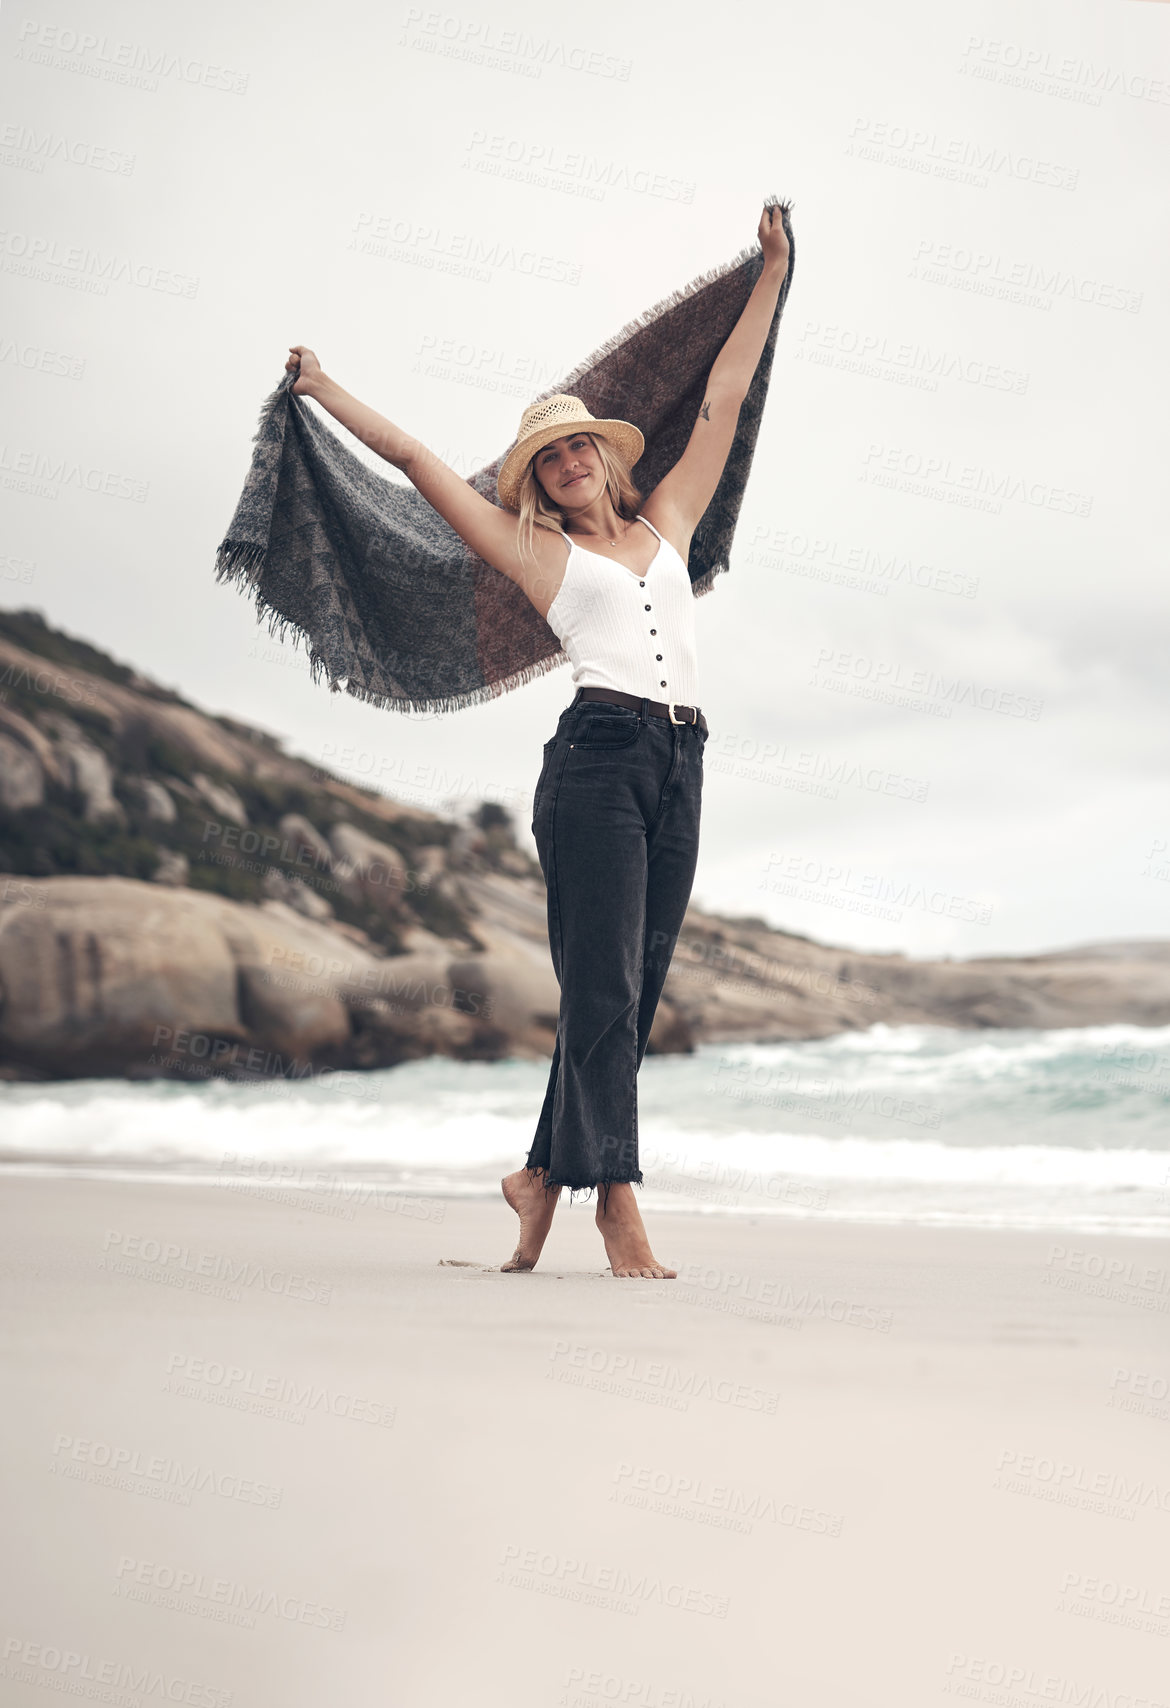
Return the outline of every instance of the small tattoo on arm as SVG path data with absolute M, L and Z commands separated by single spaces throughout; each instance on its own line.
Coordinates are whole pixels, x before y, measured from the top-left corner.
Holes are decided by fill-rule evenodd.
M 708 421 L 710 420 L 709 409 L 709 400 L 704 402 L 699 413 L 701 418 Z

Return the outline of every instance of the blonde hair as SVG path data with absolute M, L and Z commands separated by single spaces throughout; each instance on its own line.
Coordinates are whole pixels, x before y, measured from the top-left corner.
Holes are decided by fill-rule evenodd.
M 518 495 L 519 520 L 517 542 L 520 559 L 536 565 L 534 546 L 535 528 L 540 526 L 552 532 L 566 533 L 567 513 L 551 501 L 535 476 L 535 458 L 541 454 L 538 450 L 529 462 L 519 484 Z M 636 518 L 642 501 L 641 491 L 633 483 L 629 467 L 614 447 L 601 435 L 586 433 L 597 452 L 601 463 L 611 504 L 620 518 L 630 521 Z

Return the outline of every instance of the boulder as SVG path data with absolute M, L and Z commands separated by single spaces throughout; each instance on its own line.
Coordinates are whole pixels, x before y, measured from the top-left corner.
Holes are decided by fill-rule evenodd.
M 160 848 L 158 864 L 152 878 L 155 883 L 179 887 L 185 886 L 189 880 L 189 859 L 184 853 L 166 848 Z
M 71 720 L 63 716 L 56 716 L 52 721 L 57 734 L 55 749 L 63 780 L 83 797 L 83 817 L 90 823 L 105 818 L 125 819 L 124 810 L 113 794 L 113 772 L 106 754 L 88 739 Z
M 129 879 L 67 877 L 0 885 L 0 1067 L 26 1075 L 60 1077 L 158 1074 L 201 1078 L 213 1073 L 266 1075 L 356 1062 L 350 1006 L 359 995 L 375 991 L 382 962 L 278 902 L 257 909 L 207 892 L 173 889 Z M 386 1065 L 406 1053 L 430 1053 L 420 1042 L 428 1030 L 412 1019 L 403 1023 L 401 1048 L 384 1026 L 382 1043 L 363 1047 L 362 1066 Z
M 155 822 L 167 824 L 176 823 L 178 815 L 173 797 L 166 787 L 154 779 L 147 777 L 134 777 L 129 780 L 140 796 L 147 817 Z
M 12 811 L 19 811 L 42 804 L 45 793 L 45 772 L 38 757 L 30 748 L 3 731 L 0 731 L 0 806 Z
M 236 961 L 223 934 L 214 928 L 215 898 L 119 878 L 56 878 L 36 883 L 37 906 L 0 900 L 0 1061 L 29 1071 L 59 1077 L 118 1074 L 148 1065 L 154 1055 L 171 1047 L 179 1030 L 187 1032 L 186 1056 L 215 1040 L 245 1040 L 238 1007 Z
M 407 889 L 413 882 L 408 876 L 406 861 L 397 849 L 349 823 L 339 822 L 330 831 L 330 841 L 335 859 L 334 869 L 337 879 L 351 894 L 355 893 L 378 911 L 385 914 L 397 914 L 403 912 Z
M 332 919 L 334 909 L 326 898 L 299 879 L 288 876 L 274 868 L 269 868 L 261 883 L 261 891 L 267 900 L 281 901 L 306 918 L 321 920 Z
M 419 850 L 415 860 L 415 869 L 420 885 L 428 887 L 446 870 L 446 849 L 440 845 L 429 845 Z
M 302 814 L 289 813 L 279 820 L 279 829 L 288 842 L 291 856 L 294 860 L 303 850 L 312 857 L 311 863 L 322 871 L 331 871 L 334 861 L 333 852 L 328 841 Z
M 523 940 L 509 939 L 503 932 L 479 931 L 487 946 L 482 953 L 457 955 L 448 962 L 446 976 L 458 999 L 456 1007 L 479 1016 L 492 1028 L 531 1044 L 536 1041 L 530 1034 L 555 1033 L 559 1003 L 559 986 L 546 948 L 533 947 Z
M 247 813 L 237 792 L 228 785 L 215 783 L 202 773 L 196 773 L 191 779 L 202 800 L 220 816 L 244 826 L 248 824 Z
M 485 1048 L 485 1034 L 481 1025 L 472 1017 L 447 1008 L 432 1006 L 411 1009 L 392 1001 L 372 997 L 349 1011 L 353 1032 L 350 1047 L 352 1065 L 360 1067 L 388 1066 L 437 1054 L 460 1059 L 494 1058 L 501 1053 L 493 1034 Z
M 656 1010 L 647 1045 L 647 1055 L 692 1053 L 696 1043 L 695 1031 L 688 1019 L 671 1003 L 662 996 Z
M 29 718 L 0 702 L 0 732 L 28 750 L 36 757 L 46 778 L 56 783 L 64 781 L 50 740 Z
M 328 988 L 312 989 L 300 982 L 274 975 L 262 944 L 259 960 L 239 966 L 240 1017 L 260 1048 L 289 1059 L 289 1064 L 342 1065 L 351 1028 L 345 1004 Z

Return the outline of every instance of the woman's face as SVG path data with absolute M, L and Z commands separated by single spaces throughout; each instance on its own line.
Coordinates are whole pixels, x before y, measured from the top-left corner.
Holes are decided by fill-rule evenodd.
M 583 432 L 559 438 L 541 449 L 536 455 L 533 466 L 537 481 L 551 501 L 564 511 L 584 507 L 594 502 L 605 491 L 605 476 L 600 457 L 589 435 Z

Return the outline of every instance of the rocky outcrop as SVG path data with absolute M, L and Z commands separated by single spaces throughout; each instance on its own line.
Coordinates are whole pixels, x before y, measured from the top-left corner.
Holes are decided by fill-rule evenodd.
M 758 919 L 726 919 L 692 906 L 687 912 L 666 980 L 650 1050 L 688 1049 L 698 1042 L 773 1041 L 823 1037 L 883 1024 L 935 1024 L 966 1028 L 1019 1026 L 1053 1028 L 1126 1022 L 1149 1027 L 1170 1024 L 1170 940 L 1087 946 L 1046 955 L 923 962 L 895 954 L 865 954 L 838 949 L 774 929 Z M 460 884 L 476 908 L 478 933 L 524 944 L 530 956 L 548 956 L 545 893 L 540 883 L 519 884 L 499 873 L 468 873 Z
M 353 786 L 282 752 L 276 739 L 229 719 L 214 719 L 25 613 L 0 617 L 0 1077 L 298 1075 L 328 1067 L 376 1068 L 435 1053 L 470 1059 L 549 1056 L 555 1039 L 559 992 L 548 954 L 545 887 L 537 863 L 517 847 L 509 816 L 489 802 L 459 823 Z M 803 1039 L 914 1021 L 968 1028 L 1170 1024 L 1170 942 L 1096 944 L 1049 955 L 929 962 L 846 951 L 773 929 L 759 919 L 725 919 L 691 908 L 683 924 L 649 1044 L 651 1053 L 685 1051 L 702 1042 Z
M 361 936 L 276 897 L 254 907 L 211 894 L 115 878 L 8 879 L 0 882 L 0 1072 L 9 1077 L 303 1075 L 324 1067 L 383 1067 L 436 1052 L 467 1060 L 549 1056 L 554 1042 L 559 992 L 548 956 L 543 888 L 499 874 L 465 874 L 461 882 L 476 902 L 479 950 L 414 927 L 401 954 L 387 955 Z M 958 1026 L 1081 1026 L 1121 1020 L 1145 1026 L 1170 1023 L 1170 944 L 1095 945 L 1045 956 L 934 963 L 851 954 L 770 930 L 759 922 L 721 920 L 692 909 L 684 924 L 650 1041 L 651 1054 L 691 1049 L 699 1042 L 814 1038 L 882 1023 L 924 1022 Z
M 448 850 L 459 828 L 451 821 L 348 783 L 283 752 L 278 740 L 234 720 L 209 718 L 80 641 L 47 628 L 33 613 L 0 613 L 0 871 L 46 878 L 84 872 L 143 879 L 163 887 L 208 890 L 253 905 L 279 900 L 306 918 L 331 921 L 337 934 L 361 946 L 396 954 L 416 924 L 472 948 L 477 944 L 469 913 L 449 872 Z M 469 845 L 478 843 L 479 831 L 470 826 Z M 529 867 L 512 842 L 510 855 Z
M 478 1057 L 503 1055 L 515 1040 L 495 1022 L 492 1002 L 453 980 L 451 945 L 417 931 L 413 950 L 395 957 L 374 954 L 276 900 L 252 907 L 214 895 L 112 877 L 0 882 L 0 1064 L 10 1076 L 44 1077 L 164 1075 L 173 1077 L 302 1075 L 321 1067 L 377 1067 L 433 1053 Z
M 0 613 L 0 727 L 6 728 L 14 711 L 30 726 L 57 712 L 108 730 L 115 746 L 129 757 L 131 749 L 147 746 L 156 753 L 169 753 L 184 762 L 189 780 L 196 772 L 215 781 L 242 778 L 299 786 L 312 782 L 339 804 L 360 810 L 386 823 L 432 823 L 437 816 L 415 806 L 361 789 L 286 754 L 275 737 L 234 720 L 208 716 L 127 668 L 115 665 L 93 649 L 46 627 L 35 613 Z M 121 680 L 60 660 L 63 649 L 90 654 Z

